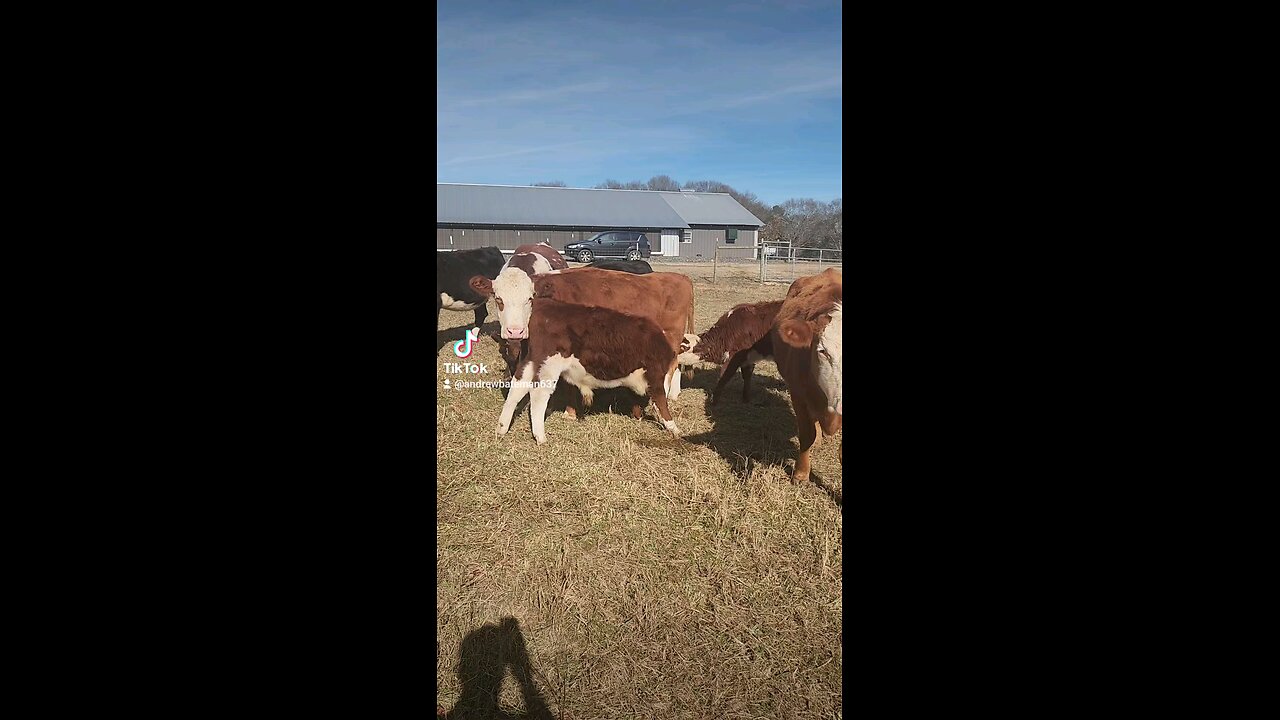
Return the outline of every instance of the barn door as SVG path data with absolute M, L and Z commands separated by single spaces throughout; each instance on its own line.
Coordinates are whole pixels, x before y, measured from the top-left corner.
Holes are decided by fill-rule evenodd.
M 679 255 L 679 232 L 676 230 L 663 230 L 661 234 L 661 248 L 663 256 L 668 257 L 674 257 Z

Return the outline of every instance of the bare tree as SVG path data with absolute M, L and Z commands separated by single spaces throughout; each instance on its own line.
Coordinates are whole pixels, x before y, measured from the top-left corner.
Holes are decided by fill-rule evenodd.
M 651 178 L 647 184 L 647 189 L 657 191 L 679 191 L 680 185 L 668 175 L 658 175 Z
M 553 181 L 537 182 L 531 184 L 531 186 L 540 187 L 567 187 L 565 182 L 557 180 Z
M 616 180 L 608 179 L 605 182 L 595 186 L 596 189 L 623 189 L 624 185 Z
M 840 229 L 842 221 L 842 202 L 838 199 L 830 203 L 806 199 L 791 199 L 779 206 L 775 206 L 775 211 L 780 210 L 775 216 L 775 225 L 769 229 L 781 239 L 789 241 L 795 247 L 807 248 L 842 249 L 842 241 Z

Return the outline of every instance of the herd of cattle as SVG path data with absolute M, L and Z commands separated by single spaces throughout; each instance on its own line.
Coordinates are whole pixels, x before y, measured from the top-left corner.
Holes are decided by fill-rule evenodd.
M 488 317 L 487 300 L 494 299 L 501 331 L 489 334 L 501 349 L 512 384 L 499 418 L 497 434 L 507 433 L 519 401 L 529 395 L 532 431 L 537 443 L 546 443 L 545 417 L 550 397 L 561 379 L 581 391 L 581 407 L 591 407 L 594 389 L 624 387 L 652 402 L 665 429 L 680 436 L 668 403 L 679 397 L 682 367 L 703 362 L 724 366 L 710 400 L 717 403 L 723 388 L 736 370 L 744 375 L 743 400 L 747 400 L 754 363 L 762 359 L 773 359 L 788 387 L 797 422 L 800 450 L 793 477 L 795 483 L 809 479 L 810 452 L 819 431 L 831 437 L 842 424 L 842 274 L 834 269 L 793 282 L 784 300 L 736 305 L 700 336 L 694 333 L 693 282 L 684 274 L 656 272 L 644 261 L 601 261 L 572 270 L 550 244 L 521 245 L 508 260 L 497 247 L 438 254 L 437 263 L 437 324 L 441 310 L 474 311 L 476 328 Z M 638 403 L 631 414 L 643 417 Z M 565 414 L 577 415 L 572 404 Z

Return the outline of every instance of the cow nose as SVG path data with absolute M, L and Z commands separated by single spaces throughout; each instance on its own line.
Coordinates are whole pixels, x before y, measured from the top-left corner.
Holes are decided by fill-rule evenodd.
M 509 327 L 504 329 L 504 333 L 503 334 L 504 338 L 515 339 L 523 338 L 525 330 L 521 328 L 513 328 Z

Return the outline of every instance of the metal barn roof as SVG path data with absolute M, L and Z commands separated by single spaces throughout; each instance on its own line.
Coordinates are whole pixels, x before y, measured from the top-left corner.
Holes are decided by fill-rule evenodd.
M 728 194 L 538 187 L 437 183 L 437 223 L 488 225 L 678 228 L 688 228 L 691 224 L 764 225 Z
M 662 197 L 681 217 L 686 222 L 692 225 L 700 224 L 719 225 L 751 225 L 760 226 L 765 225 L 731 196 L 725 193 L 671 192 L 661 192 Z

